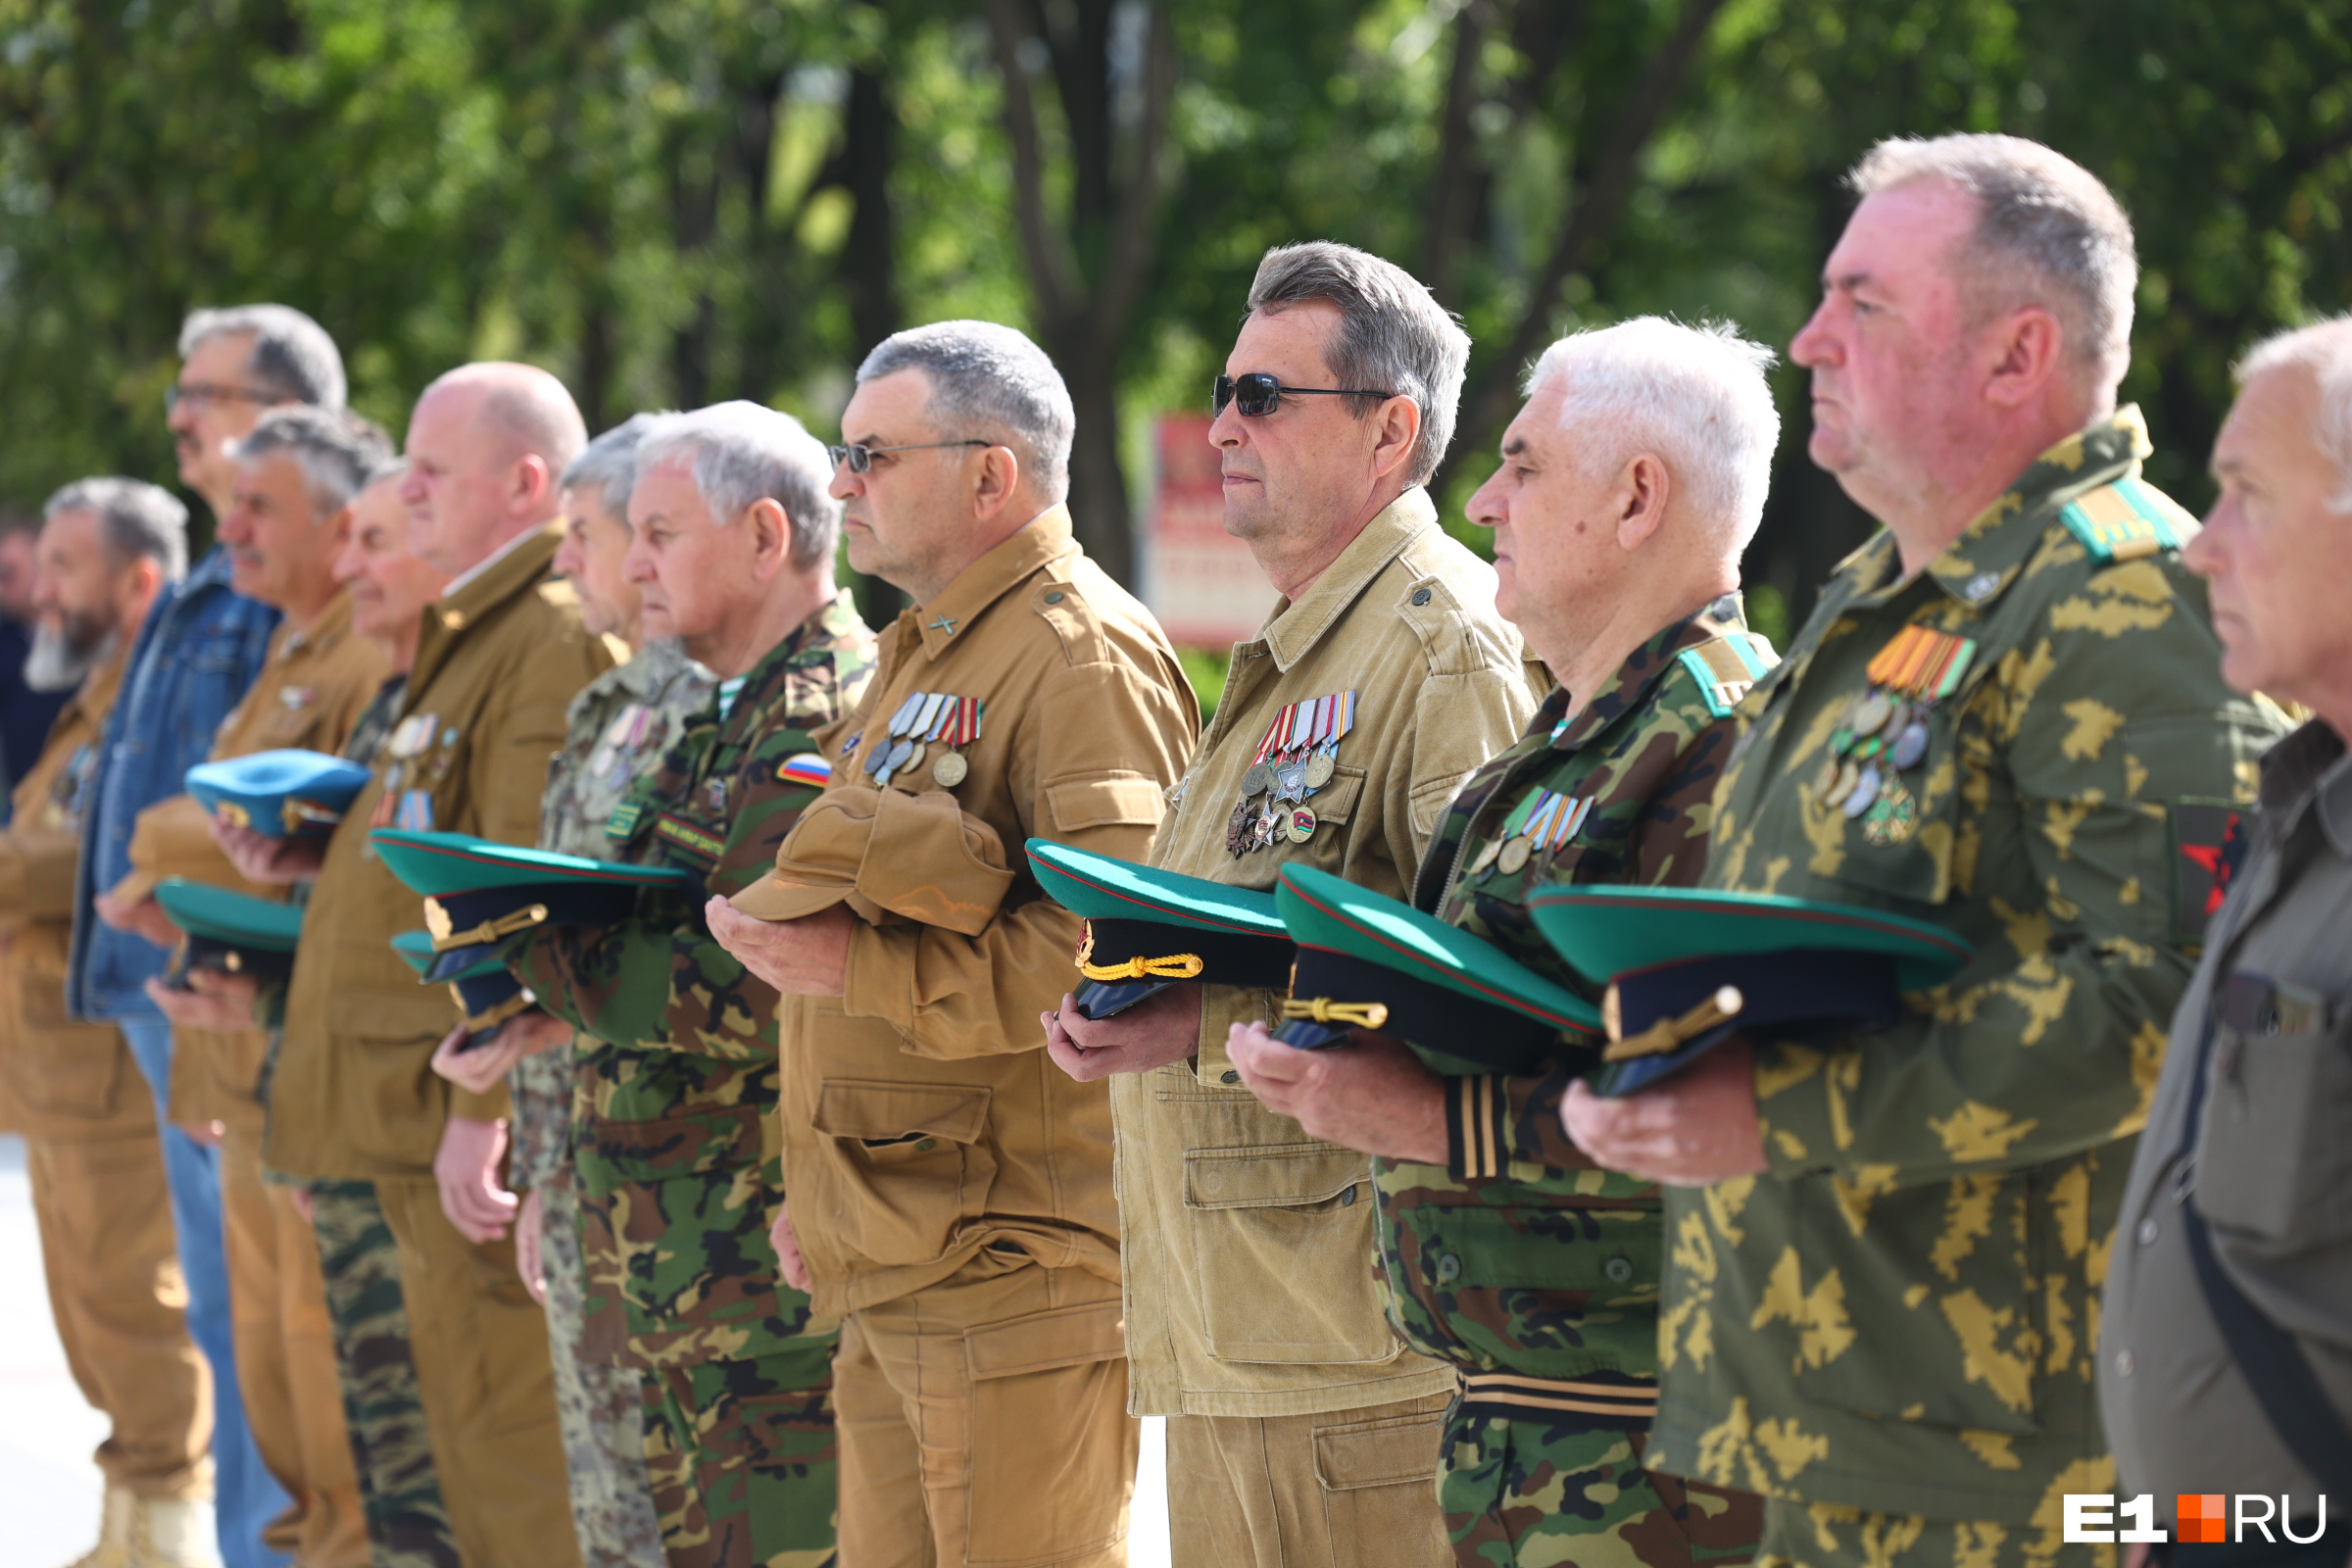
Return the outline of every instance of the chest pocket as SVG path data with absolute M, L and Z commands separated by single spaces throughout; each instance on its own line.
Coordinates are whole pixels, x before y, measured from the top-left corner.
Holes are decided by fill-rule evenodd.
M 1368 780 L 1365 769 L 1339 763 L 1325 786 L 1302 802 L 1314 813 L 1316 826 L 1313 834 L 1303 845 L 1282 838 L 1261 853 L 1336 869 L 1344 835 L 1332 830 L 1348 826 L 1357 812 Z M 1286 802 L 1282 808 L 1286 814 L 1292 808 Z
M 2300 1247 L 2323 1247 L 2352 1236 L 2352 1141 L 2342 1136 L 2352 1112 L 2352 1008 L 2315 990 L 2241 970 L 2231 974 L 2217 989 L 2215 1037 L 2194 1162 L 2197 1205 L 2215 1227 Z
M 1818 776 L 1806 777 L 1805 830 L 1819 858 L 1836 857 L 1836 869 L 1827 873 L 1836 881 L 1927 906 L 1940 906 L 1953 895 L 1957 861 L 1960 796 L 1971 763 L 1965 755 L 1964 712 L 1991 666 L 1983 654 L 1961 690 L 1937 705 L 1920 720 L 1927 732 L 1927 749 L 1917 765 L 1897 770 L 1886 754 L 1873 759 L 1880 770 L 1881 785 L 1861 811 L 1850 812 L 1850 800 L 1834 807 L 1821 804 Z

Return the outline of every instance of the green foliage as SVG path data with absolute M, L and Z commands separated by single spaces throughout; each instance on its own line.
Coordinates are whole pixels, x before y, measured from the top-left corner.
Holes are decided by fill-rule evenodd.
M 2340 8 L 2299 0 L 1198 0 L 1182 7 L 1138 0 L 523 0 L 494 7 L 444 0 L 0 0 L 0 496 L 23 504 L 86 471 L 172 475 L 159 405 L 190 307 L 274 297 L 312 311 L 347 349 L 357 405 L 396 428 L 424 381 L 466 357 L 518 356 L 562 373 L 600 427 L 634 410 L 744 395 L 793 410 L 828 436 L 863 350 L 898 325 L 964 314 L 1013 321 L 1051 340 L 1080 392 L 1082 530 L 1112 526 L 1155 411 L 1199 406 L 1266 246 L 1320 235 L 1365 245 L 1409 266 L 1462 316 L 1478 344 L 1453 458 L 1436 487 L 1449 525 L 1483 549 L 1463 515 L 1533 351 L 1560 331 L 1647 312 L 1725 318 L 1784 345 L 1813 306 L 1817 270 L 1848 209 L 1840 173 L 1879 136 L 1994 128 L 2048 140 L 2111 181 L 2134 216 L 2145 272 L 2128 396 L 2143 404 L 2159 448 L 2153 477 L 2194 507 L 2234 357 L 2261 333 L 2347 304 L 2346 186 L 2352 175 L 2352 35 Z M 1806 460 L 1803 372 L 1784 366 L 1776 380 L 1788 427 L 1773 503 L 1748 567 L 1794 613 L 1866 524 Z

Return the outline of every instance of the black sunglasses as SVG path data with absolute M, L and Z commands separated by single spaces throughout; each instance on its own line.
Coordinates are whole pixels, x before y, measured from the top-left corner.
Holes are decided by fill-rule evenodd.
M 1274 413 L 1284 395 L 1321 395 L 1386 398 L 1396 395 L 1391 392 L 1354 389 L 1325 389 L 1285 386 L 1272 373 L 1250 372 L 1237 377 L 1219 373 L 1212 382 L 1212 416 L 1221 415 L 1229 403 L 1238 403 L 1238 413 L 1245 417 L 1261 417 Z
M 987 447 L 993 443 L 974 438 L 962 440 L 894 446 L 870 447 L 861 444 L 829 445 L 826 449 L 830 461 L 837 469 L 846 464 L 852 473 L 863 475 L 870 470 L 873 455 L 953 448 Z

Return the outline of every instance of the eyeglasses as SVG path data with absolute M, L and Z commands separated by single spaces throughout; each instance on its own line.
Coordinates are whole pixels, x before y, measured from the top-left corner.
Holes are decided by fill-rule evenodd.
M 1283 395 L 1359 396 L 1385 398 L 1396 395 L 1391 392 L 1354 389 L 1324 389 L 1285 386 L 1272 373 L 1250 372 L 1237 377 L 1220 374 L 1212 382 L 1212 416 L 1221 416 L 1228 404 L 1238 402 L 1238 413 L 1245 417 L 1262 417 L 1276 411 Z
M 859 444 L 846 445 L 829 445 L 826 449 L 829 458 L 836 469 L 846 464 L 852 473 L 861 475 L 869 472 L 873 457 L 877 455 L 911 451 L 973 447 L 988 447 L 996 443 L 974 438 L 965 440 L 880 447 L 871 447 Z
M 191 382 L 173 384 L 165 388 L 163 397 L 168 416 L 184 402 L 194 406 L 222 402 L 245 402 L 266 405 L 274 405 L 284 400 L 276 394 L 215 383 Z

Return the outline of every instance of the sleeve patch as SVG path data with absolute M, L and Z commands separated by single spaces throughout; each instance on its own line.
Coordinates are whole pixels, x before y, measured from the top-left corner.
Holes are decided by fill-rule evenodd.
M 2182 944 L 2201 944 L 2208 921 L 2223 906 L 2233 875 L 2247 849 L 2243 809 L 2232 802 L 2215 800 L 2183 799 L 2174 802 L 2170 813 L 2173 830 L 2176 900 L 2176 936 Z
M 2061 510 L 2060 518 L 2092 558 L 2102 564 L 2129 561 L 2180 547 L 2181 536 L 2175 524 L 2175 508 L 2159 495 L 2128 477 L 2087 493 Z

